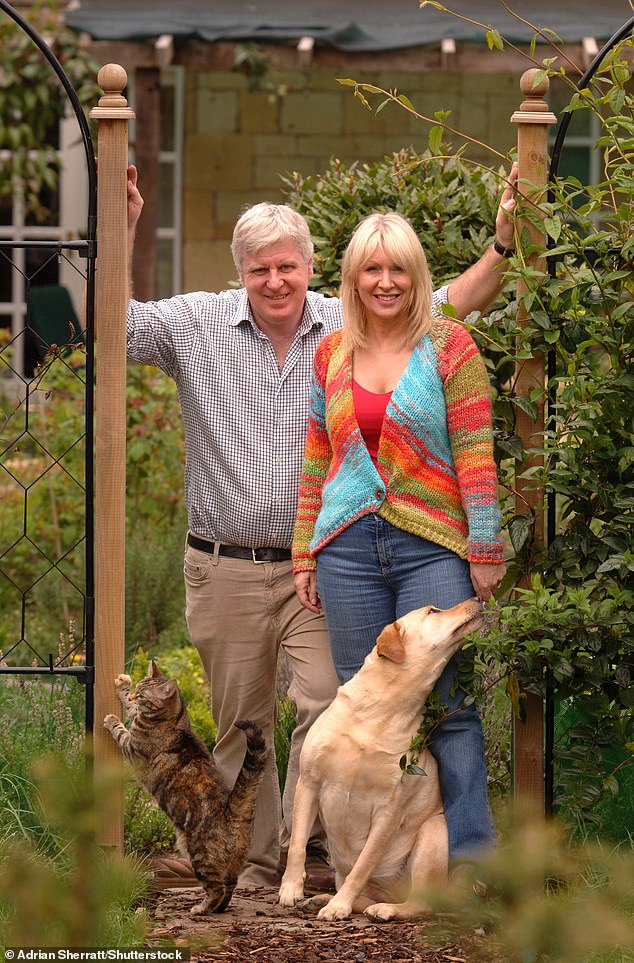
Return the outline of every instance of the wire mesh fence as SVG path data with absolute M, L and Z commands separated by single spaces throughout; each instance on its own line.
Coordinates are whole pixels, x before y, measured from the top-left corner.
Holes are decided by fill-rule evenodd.
M 42 272 L 53 262 L 64 260 L 79 272 L 62 245 L 29 245 L 37 252 L 39 265 L 33 273 L 24 272 L 14 263 L 16 245 L 8 242 L 0 245 L 0 258 L 10 271 L 21 271 L 24 294 L 24 325 L 13 335 L 5 327 L 0 349 L 0 500 L 3 506 L 0 529 L 0 648 L 2 652 L 2 672 L 70 673 L 91 682 L 90 653 L 87 661 L 86 643 L 92 637 L 92 381 L 90 349 L 68 290 L 60 284 L 38 284 Z M 81 251 L 82 241 L 70 246 Z
M 49 702 L 70 676 L 86 684 L 84 724 L 92 729 L 94 665 L 93 426 L 94 365 L 92 336 L 94 312 L 94 275 L 96 252 L 96 162 L 86 115 L 70 79 L 46 41 L 12 5 L 0 0 L 4 26 L 12 21 L 22 39 L 18 45 L 24 56 L 32 56 L 50 75 L 49 93 L 59 124 L 41 124 L 32 128 L 46 130 L 47 143 L 33 142 L 30 147 L 48 160 L 37 212 L 28 205 L 29 188 L 23 172 L 36 157 L 2 150 L 3 170 L 13 172 L 4 182 L 0 204 L 0 675 L 6 679 L 3 696 L 18 687 L 26 693 L 35 681 L 24 676 L 39 676 Z M 59 150 L 61 125 L 74 143 L 86 176 L 85 221 L 70 233 L 61 217 L 62 200 L 57 177 L 61 170 Z M 64 740 L 65 727 L 53 711 L 45 724 L 54 727 L 50 735 Z M 20 119 L 7 98 L 5 124 L 9 127 Z M 36 712 L 27 708 L 22 713 L 25 726 L 33 722 Z M 77 292 L 85 290 L 84 303 L 79 307 Z M 73 685 L 72 705 L 81 704 Z M 73 177 L 75 194 L 84 193 Z

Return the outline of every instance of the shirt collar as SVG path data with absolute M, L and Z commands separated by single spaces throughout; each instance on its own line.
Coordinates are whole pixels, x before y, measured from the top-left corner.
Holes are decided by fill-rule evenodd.
M 246 290 L 241 288 L 240 293 L 233 316 L 229 320 L 229 324 L 236 327 L 243 322 L 248 322 L 252 327 L 256 334 L 263 335 L 255 321 Z M 301 321 L 298 329 L 300 336 L 304 336 L 311 331 L 314 326 L 323 326 L 323 321 L 310 297 L 310 292 L 308 292 L 305 302 Z

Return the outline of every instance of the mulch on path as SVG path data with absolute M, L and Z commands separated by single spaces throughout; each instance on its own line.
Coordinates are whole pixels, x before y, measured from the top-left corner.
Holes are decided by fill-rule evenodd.
M 166 890 L 158 894 L 153 916 L 154 926 L 146 945 L 175 944 L 191 949 L 191 959 L 206 963 L 218 961 L 269 963 L 404 963 L 473 963 L 466 945 L 429 945 L 425 938 L 425 921 L 376 924 L 361 914 L 340 922 L 319 921 L 309 907 L 283 908 L 277 902 L 277 890 L 263 888 L 255 891 L 237 890 L 226 913 L 202 917 L 191 917 L 190 908 L 202 897 L 199 889 Z

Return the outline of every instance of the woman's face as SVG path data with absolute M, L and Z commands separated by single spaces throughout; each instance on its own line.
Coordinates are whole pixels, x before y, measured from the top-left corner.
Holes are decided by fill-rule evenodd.
M 359 297 L 365 309 L 368 319 L 385 323 L 402 322 L 407 320 L 407 313 L 412 287 L 412 279 L 408 272 L 378 245 L 374 252 L 361 266 L 357 274 L 356 285 Z

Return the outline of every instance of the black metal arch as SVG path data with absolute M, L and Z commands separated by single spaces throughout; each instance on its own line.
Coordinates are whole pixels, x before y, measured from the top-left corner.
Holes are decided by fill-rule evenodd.
M 545 796 L 547 813 L 552 813 L 553 808 L 554 780 L 553 766 L 554 756 L 554 712 L 555 708 L 554 689 L 552 682 L 547 681 L 545 708 Z M 584 73 L 576 86 L 579 91 L 586 88 L 610 51 L 634 30 L 634 15 L 623 24 L 602 47 Z M 552 150 L 548 176 L 548 202 L 554 199 L 553 185 L 558 173 L 562 153 L 569 126 L 572 119 L 572 112 L 567 112 L 560 121 Z M 547 498 L 547 540 L 550 545 L 556 535 L 556 493 L 549 492 Z M 556 353 L 554 348 L 550 348 L 547 357 L 547 371 L 549 385 L 556 374 Z M 551 277 L 555 276 L 557 265 L 556 258 L 552 257 L 548 259 L 548 270 Z M 549 422 L 554 416 L 554 398 L 549 394 Z M 547 247 L 552 248 L 555 242 L 549 237 Z
M 634 15 L 606 42 L 589 66 L 576 86 L 579 91 L 586 88 L 609 52 L 634 29 Z M 558 173 L 561 155 L 567 133 L 572 117 L 572 113 L 568 112 L 563 117 L 558 127 L 552 151 L 548 177 L 549 184 L 552 184 Z
M 0 9 L 24 31 L 47 61 L 57 77 L 71 105 L 81 133 L 88 176 L 86 239 L 62 241 L 35 240 L 31 242 L 18 242 L 0 241 L 0 247 L 9 249 L 24 248 L 48 250 L 53 255 L 56 251 L 61 257 L 64 251 L 75 251 L 86 260 L 86 298 L 85 311 L 86 339 L 85 437 L 85 569 L 84 624 L 86 657 L 84 666 L 55 666 L 51 655 L 48 666 L 0 667 L 0 674 L 69 675 L 86 684 L 86 729 L 92 731 L 94 719 L 94 465 L 93 461 L 94 443 L 93 411 L 94 405 L 94 312 L 97 212 L 97 172 L 95 155 L 88 122 L 74 87 L 56 56 L 41 36 L 7 0 L 0 0 Z

